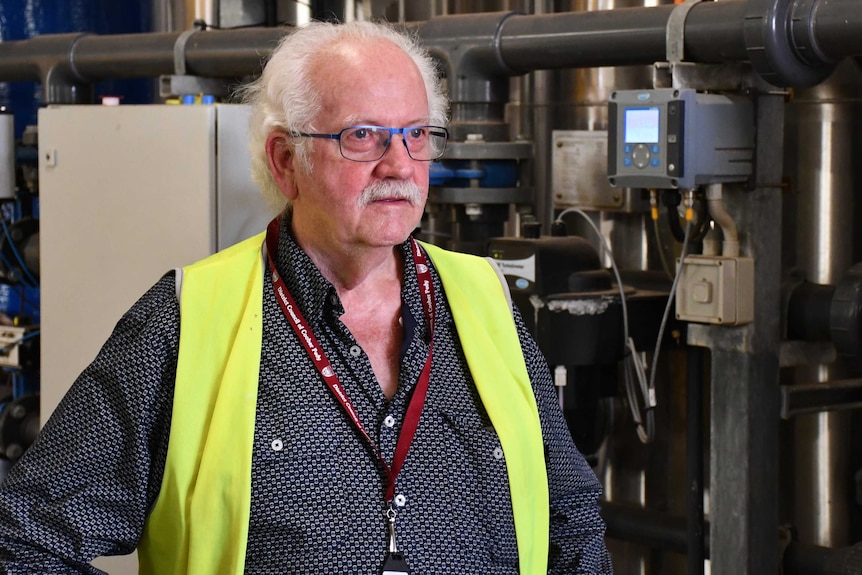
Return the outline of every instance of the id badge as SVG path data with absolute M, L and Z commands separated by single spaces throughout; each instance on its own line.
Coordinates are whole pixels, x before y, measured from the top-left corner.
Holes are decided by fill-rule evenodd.
M 410 575 L 409 568 L 406 561 L 401 553 L 391 552 L 387 553 L 381 569 L 381 575 Z

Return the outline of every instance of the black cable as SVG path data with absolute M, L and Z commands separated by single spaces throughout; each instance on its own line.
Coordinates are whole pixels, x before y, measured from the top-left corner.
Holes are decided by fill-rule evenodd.
M 667 216 L 670 229 L 673 236 L 676 241 L 682 243 L 685 239 L 685 232 L 680 221 L 678 210 L 681 200 L 681 195 L 678 190 L 664 190 L 662 196 L 662 202 L 667 209 Z M 710 219 L 707 206 L 705 202 L 699 199 L 695 201 L 695 212 L 696 216 L 689 240 L 692 243 L 699 243 L 704 239 L 710 228 Z

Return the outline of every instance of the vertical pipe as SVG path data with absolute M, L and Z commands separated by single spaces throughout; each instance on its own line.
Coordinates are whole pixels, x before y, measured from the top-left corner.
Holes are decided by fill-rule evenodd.
M 553 97 L 552 86 L 554 72 L 543 70 L 532 71 L 533 84 L 532 103 L 533 116 L 532 120 L 534 133 L 533 138 L 535 148 L 533 173 L 535 214 L 543 229 L 549 232 L 553 214 L 552 192 L 550 188 L 551 176 L 551 147 L 552 131 L 556 125 L 556 120 L 552 106 Z M 534 8 L 534 14 L 548 14 L 554 12 L 554 2 L 549 0 L 536 0 Z
M 704 447 L 703 442 L 704 430 L 703 412 L 704 360 L 704 349 L 697 347 L 689 347 L 687 355 L 686 436 L 686 446 L 688 497 L 687 566 L 686 571 L 687 575 L 703 575 L 704 571 L 705 548 L 703 535 L 704 529 Z
M 836 284 L 852 263 L 855 227 L 853 220 L 854 184 L 858 185 L 859 168 L 854 166 L 853 158 L 858 154 L 855 135 L 860 128 L 860 109 L 856 95 L 862 84 L 858 68 L 853 61 L 846 61 L 828 81 L 810 90 L 798 92 L 792 105 L 792 135 L 796 136 L 795 188 L 798 193 L 797 228 L 797 268 L 804 272 L 809 281 L 819 284 Z M 793 516 L 801 541 L 829 547 L 850 544 L 848 486 L 852 474 L 849 463 L 851 416 L 844 411 L 800 416 L 794 419 L 795 449 L 795 508 Z M 797 382 L 827 381 L 845 376 L 847 366 L 839 363 L 797 368 L 793 377 Z
M 264 25 L 268 27 L 273 27 L 278 25 L 277 6 L 277 0 L 264 0 Z

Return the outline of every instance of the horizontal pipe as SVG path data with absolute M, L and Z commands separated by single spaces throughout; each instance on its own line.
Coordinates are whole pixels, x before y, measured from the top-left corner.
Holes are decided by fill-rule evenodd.
M 641 544 L 667 551 L 683 554 L 687 553 L 687 521 L 683 518 L 676 517 L 642 508 L 604 501 L 601 504 L 601 515 L 606 524 L 606 533 L 609 538 Z M 704 550 L 705 558 L 709 558 L 709 544 L 708 525 L 704 524 Z
M 637 507 L 602 501 L 601 506 L 601 514 L 606 524 L 606 533 L 609 538 L 648 546 L 654 548 L 681 554 L 687 554 L 686 520 L 681 518 Z M 862 575 L 862 542 L 850 547 L 830 548 L 790 541 L 785 548 L 781 563 L 784 575 Z M 709 558 L 709 525 L 705 523 L 705 558 Z M 777 533 L 775 545 L 779 545 Z
M 536 16 L 512 16 L 502 26 L 500 48 L 503 61 L 514 70 L 525 72 L 537 69 L 634 65 L 650 64 L 666 60 L 666 25 L 674 6 L 664 5 L 656 7 L 629 8 L 601 11 L 558 13 Z M 684 48 L 685 59 L 693 62 L 714 63 L 742 61 L 748 59 L 743 32 L 745 2 L 728 0 L 720 2 L 702 2 L 692 8 L 686 20 Z
M 612 10 L 511 16 L 502 23 L 499 36 L 499 56 L 514 75 L 534 70 L 648 64 L 666 59 L 666 28 L 673 6 L 663 5 L 654 7 L 626 8 Z M 89 83 L 108 78 L 149 77 L 174 73 L 174 48 L 180 32 L 125 35 L 44 35 L 25 40 L 0 43 L 0 81 L 54 81 L 72 84 Z M 262 63 L 285 32 L 283 28 L 249 28 L 234 30 L 196 31 L 189 37 L 184 50 L 186 74 L 210 77 L 231 78 L 258 73 Z M 686 61 L 706 63 L 746 62 L 749 58 L 744 29 L 751 16 L 748 12 L 750 0 L 724 0 L 720 2 L 700 2 L 692 8 L 685 22 L 684 52 Z M 862 56 L 862 10 L 858 10 L 858 0 L 803 0 L 814 6 L 804 21 L 793 26 L 793 34 L 806 36 L 793 43 L 798 46 L 816 44 L 817 53 L 834 60 Z M 433 47 L 434 37 L 425 37 L 424 41 Z M 481 15 L 464 14 L 458 17 L 469 18 Z
M 0 81 L 41 81 L 47 71 L 59 65 L 68 65 L 74 72 L 78 81 L 93 82 L 110 78 L 154 77 L 175 73 L 174 48 L 181 33 L 158 33 L 107 35 L 83 34 L 62 43 L 48 41 L 62 36 L 43 35 L 27 40 L 0 43 Z M 250 28 L 235 30 L 211 30 L 194 32 L 184 45 L 186 74 L 208 77 L 231 78 L 258 73 L 263 63 L 285 33 L 284 28 Z
M 820 51 L 826 56 L 837 62 L 849 56 L 862 56 L 862 11 L 859 0 L 823 0 L 818 3 L 810 25 L 812 35 Z
M 154 34 L 106 36 L 86 36 L 78 41 L 74 53 L 75 66 L 80 74 L 88 78 L 152 77 L 174 73 L 174 49 L 179 33 L 158 33 Z M 259 72 L 265 59 L 277 45 L 278 41 L 286 33 L 283 28 L 255 28 L 251 29 L 198 31 L 192 34 L 184 46 L 186 74 L 206 77 L 229 78 L 238 77 Z
M 862 575 L 862 542 L 854 546 L 834 549 L 792 542 L 785 552 L 783 564 L 783 575 Z

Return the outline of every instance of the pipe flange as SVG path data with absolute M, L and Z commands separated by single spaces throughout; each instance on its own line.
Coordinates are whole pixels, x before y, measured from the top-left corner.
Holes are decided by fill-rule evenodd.
M 835 63 L 817 57 L 816 43 L 813 38 L 811 14 L 815 11 L 818 0 L 803 0 L 797 3 L 790 0 L 748 0 L 744 25 L 744 39 L 752 66 L 762 79 L 775 86 L 788 87 L 808 87 L 821 83 L 834 71 Z M 804 57 L 799 53 L 799 47 L 808 47 Z M 807 15 L 804 19 L 800 16 L 807 11 Z M 794 17 L 799 18 L 798 22 L 793 21 Z
M 790 22 L 792 39 L 798 56 L 805 64 L 815 66 L 823 64 L 837 64 L 836 60 L 826 55 L 820 48 L 816 40 L 814 32 L 815 13 L 820 5 L 820 0 L 797 0 L 791 11 Z

